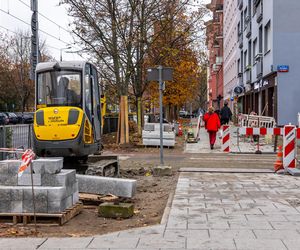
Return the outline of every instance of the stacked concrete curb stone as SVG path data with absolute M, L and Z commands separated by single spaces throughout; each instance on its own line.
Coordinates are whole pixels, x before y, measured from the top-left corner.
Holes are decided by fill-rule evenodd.
M 42 158 L 32 161 L 33 173 L 33 181 L 35 197 L 36 213 L 46 213 L 51 214 L 56 213 L 60 213 L 71 207 L 79 201 L 78 184 L 75 170 L 62 170 L 63 164 L 63 158 Z M 26 169 L 22 176 L 18 178 L 18 170 L 22 162 L 18 160 L 5 160 L 0 162 L 0 213 L 33 213 L 33 207 L 32 192 L 30 168 Z

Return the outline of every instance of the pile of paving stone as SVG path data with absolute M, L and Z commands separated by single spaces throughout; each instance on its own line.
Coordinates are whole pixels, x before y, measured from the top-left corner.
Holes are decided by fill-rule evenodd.
M 75 170 L 62 170 L 63 164 L 63 158 L 42 158 L 32 161 L 33 175 L 34 195 L 36 210 L 37 213 L 60 213 L 69 208 L 70 208 L 79 201 L 78 184 Z M 18 177 L 18 171 L 22 161 L 16 160 L 5 160 L 0 162 L 0 213 L 33 213 L 33 203 L 32 186 L 30 168 L 26 169 L 21 177 Z

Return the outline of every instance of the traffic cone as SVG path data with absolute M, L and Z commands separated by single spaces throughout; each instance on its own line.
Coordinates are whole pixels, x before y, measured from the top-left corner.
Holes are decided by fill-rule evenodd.
M 281 169 L 284 169 L 283 164 L 283 157 L 282 146 L 278 146 L 278 149 L 276 161 L 274 164 L 274 171 L 276 172 Z

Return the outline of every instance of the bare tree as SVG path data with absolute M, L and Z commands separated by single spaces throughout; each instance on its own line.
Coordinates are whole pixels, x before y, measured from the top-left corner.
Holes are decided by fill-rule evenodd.
M 100 76 L 109 88 L 114 88 L 119 97 L 133 93 L 135 97 L 138 114 L 139 128 L 141 127 L 141 99 L 148 83 L 145 79 L 146 70 L 144 61 L 151 48 L 151 44 L 163 34 L 170 26 L 167 21 L 172 19 L 172 25 L 180 24 L 183 20 L 176 19 L 176 23 L 171 16 L 184 12 L 191 0 L 176 1 L 172 0 L 117 0 L 113 1 L 107 0 L 100 1 L 94 0 L 64 0 L 69 5 L 70 16 L 74 17 L 73 28 L 74 33 L 83 46 L 85 52 L 89 53 L 92 60 L 98 67 Z M 190 32 L 194 26 L 190 22 L 189 28 Z M 156 25 L 160 27 L 159 32 L 155 32 Z M 161 61 L 158 57 L 157 64 Z M 179 38 L 173 38 L 175 42 Z M 121 107 L 120 113 L 124 112 Z M 127 103 L 124 108 L 127 109 Z M 126 136 L 125 140 L 128 141 Z

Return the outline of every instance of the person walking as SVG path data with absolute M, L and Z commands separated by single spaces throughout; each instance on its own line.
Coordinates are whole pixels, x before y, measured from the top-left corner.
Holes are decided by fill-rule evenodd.
M 221 126 L 219 115 L 214 112 L 214 108 L 213 107 L 209 107 L 208 112 L 204 115 L 203 119 L 205 123 L 205 127 L 209 135 L 210 145 L 211 149 L 213 149 L 216 140 L 217 132 Z
M 232 113 L 229 107 L 228 108 L 228 103 L 226 100 L 224 103 L 224 107 L 222 108 L 220 113 L 221 119 L 221 125 L 223 125 L 228 124 L 232 117 Z

